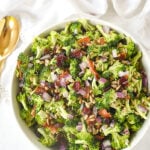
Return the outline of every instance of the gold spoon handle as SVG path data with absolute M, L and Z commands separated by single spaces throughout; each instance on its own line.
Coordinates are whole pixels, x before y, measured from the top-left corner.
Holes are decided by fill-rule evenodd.
M 5 59 L 4 59 L 0 61 L 0 76 L 1 74 L 5 63 Z

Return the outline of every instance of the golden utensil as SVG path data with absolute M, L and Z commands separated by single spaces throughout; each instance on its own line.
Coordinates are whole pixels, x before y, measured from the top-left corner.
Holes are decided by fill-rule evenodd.
M 13 50 L 14 50 L 17 43 L 19 39 L 20 28 L 20 24 L 18 20 L 15 17 L 11 16 L 6 16 L 0 20 L 0 74 L 2 70 L 4 65 L 5 59 L 6 59 L 8 55 L 10 55 Z

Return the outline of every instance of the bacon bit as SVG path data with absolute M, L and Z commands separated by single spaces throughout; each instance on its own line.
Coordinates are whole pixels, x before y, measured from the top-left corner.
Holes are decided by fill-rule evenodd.
M 46 128 L 48 128 L 52 134 L 56 134 L 57 133 L 59 128 L 57 124 L 55 125 L 49 124 L 48 126 L 47 121 L 43 126 Z
M 98 114 L 103 117 L 106 118 L 111 118 L 112 117 L 110 113 L 105 109 L 102 109 L 98 111 Z
M 82 112 L 84 114 L 90 115 L 92 112 L 93 111 L 89 108 L 85 107 L 83 107 Z
M 69 82 L 70 79 L 71 81 L 72 77 L 68 72 L 69 71 L 65 71 L 61 74 L 60 74 L 57 81 L 55 81 L 55 84 L 58 86 L 64 86 L 65 87 Z
M 103 45 L 107 42 L 106 41 L 104 37 L 100 37 L 96 42 L 97 42 L 97 44 Z
M 94 66 L 94 62 L 92 60 L 88 60 L 88 64 L 89 68 L 97 80 L 98 79 L 99 79 L 100 76 L 99 75 Z
M 95 137 L 96 139 L 101 141 L 102 140 L 104 139 L 104 136 L 100 135 L 96 135 Z
M 54 125 L 49 125 L 48 127 L 50 130 L 52 134 L 56 134 L 57 133 L 59 128 Z
M 126 76 L 122 76 L 119 80 L 119 83 L 123 86 L 128 86 L 128 75 L 124 75 Z
M 129 100 L 131 99 L 130 95 L 126 95 L 126 99 Z
M 31 111 L 31 116 L 34 117 L 35 117 L 36 111 L 36 106 L 34 105 Z
M 84 51 L 80 50 L 75 50 L 71 52 L 71 57 L 77 58 L 81 58 L 85 53 Z
M 76 93 L 82 95 L 83 97 L 87 99 L 88 97 L 89 99 L 90 93 L 90 88 L 91 87 L 87 86 L 84 88 L 80 88 L 78 92 Z
M 79 45 L 86 46 L 90 43 L 90 38 L 89 37 L 86 37 L 79 39 L 78 42 Z
M 119 52 L 119 57 L 118 58 L 119 60 L 123 60 L 126 59 L 127 55 L 125 52 L 121 52 L 120 54 Z
M 44 55 L 49 54 L 50 53 L 50 49 L 49 48 L 45 48 L 44 51 Z
M 40 86 L 37 86 L 34 91 L 36 92 L 34 93 L 41 94 L 45 92 L 45 88 Z
M 79 81 L 75 81 L 77 82 L 74 82 L 73 88 L 75 91 L 79 91 L 81 87 L 81 83 Z
M 56 59 L 57 61 L 57 65 L 58 67 L 62 67 L 63 66 L 66 59 L 66 56 L 63 54 L 59 54 L 59 56 L 58 54 Z
M 69 72 L 67 71 L 63 71 L 61 75 L 60 73 L 59 79 L 64 78 L 66 78 L 69 74 Z

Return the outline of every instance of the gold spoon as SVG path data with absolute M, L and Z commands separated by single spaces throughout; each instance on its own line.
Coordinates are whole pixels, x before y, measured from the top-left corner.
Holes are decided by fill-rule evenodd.
M 19 39 L 20 28 L 20 24 L 19 22 L 15 17 L 11 16 L 7 16 L 3 18 L 0 21 L 0 74 L 2 70 L 4 65 L 5 59 L 6 59 L 8 55 L 10 55 L 13 50 L 14 50 L 17 43 Z

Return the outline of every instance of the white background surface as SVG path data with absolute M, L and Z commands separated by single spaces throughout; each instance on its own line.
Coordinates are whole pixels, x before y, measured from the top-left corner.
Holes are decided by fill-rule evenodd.
M 111 22 L 121 27 L 127 31 L 135 37 L 147 50 L 149 57 L 150 57 L 150 20 L 150 0 L 128 0 L 124 1 L 120 0 L 61 0 L 0 0 L 0 18 L 6 15 L 13 15 L 20 19 L 21 25 L 21 31 L 20 40 L 18 46 L 13 54 L 8 58 L 2 75 L 0 80 L 0 150 L 36 150 L 34 146 L 23 133 L 19 127 L 17 122 L 14 116 L 11 104 L 10 91 L 10 85 L 12 77 L 12 72 L 11 68 L 14 67 L 15 61 L 17 55 L 21 50 L 23 45 L 26 41 L 30 41 L 35 35 L 45 28 L 50 26 L 55 23 L 62 21 L 66 18 L 70 18 L 76 14 L 83 13 L 87 15 L 93 15 L 98 18 Z M 145 135 L 139 143 L 133 150 L 150 150 L 150 127 Z

